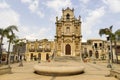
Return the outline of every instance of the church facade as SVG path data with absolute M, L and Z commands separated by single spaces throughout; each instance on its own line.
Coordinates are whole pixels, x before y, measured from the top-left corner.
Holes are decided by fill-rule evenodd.
M 80 15 L 77 19 L 74 14 L 74 9 L 70 9 L 69 7 L 67 8 L 62 10 L 62 16 L 59 20 L 57 16 L 56 18 L 56 30 L 55 41 L 56 55 L 59 56 L 79 56 L 81 51 L 81 37 L 82 39 L 81 32 L 81 22 Z

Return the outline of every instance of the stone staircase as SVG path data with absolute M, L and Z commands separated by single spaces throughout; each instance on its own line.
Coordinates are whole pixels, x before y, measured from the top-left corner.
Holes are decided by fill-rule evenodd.
M 75 61 L 79 61 L 80 63 L 81 59 L 79 56 L 56 56 L 54 59 L 54 61 L 58 62 L 62 62 Z

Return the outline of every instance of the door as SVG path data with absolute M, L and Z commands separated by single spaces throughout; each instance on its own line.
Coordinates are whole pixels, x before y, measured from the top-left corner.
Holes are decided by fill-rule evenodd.
M 71 55 L 71 47 L 68 43 L 65 48 L 66 51 L 65 52 L 66 55 Z

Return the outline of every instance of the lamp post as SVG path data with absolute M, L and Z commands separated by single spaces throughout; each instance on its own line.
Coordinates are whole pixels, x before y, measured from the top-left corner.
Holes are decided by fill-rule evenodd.
M 112 60 L 112 54 L 111 56 L 112 52 L 112 40 L 108 38 L 112 38 L 109 36 L 107 38 L 107 41 L 110 41 L 110 46 L 108 48 L 108 63 L 107 68 L 112 68 L 112 64 L 111 66 Z

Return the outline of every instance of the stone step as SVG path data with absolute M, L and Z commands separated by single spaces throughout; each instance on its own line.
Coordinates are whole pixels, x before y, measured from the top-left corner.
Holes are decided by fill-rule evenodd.
M 54 58 L 54 61 L 59 61 L 64 62 L 73 60 L 71 61 L 80 61 L 81 60 L 80 57 L 76 56 L 58 56 Z

